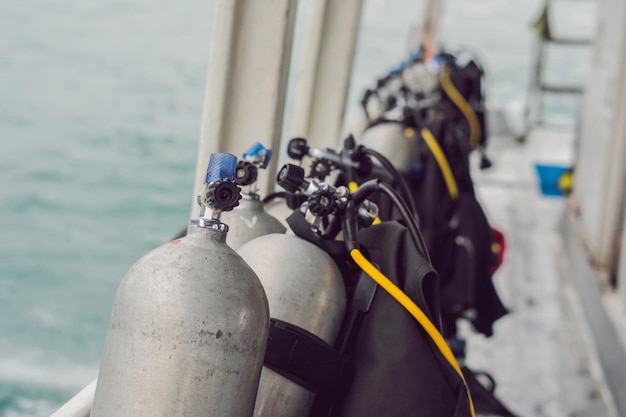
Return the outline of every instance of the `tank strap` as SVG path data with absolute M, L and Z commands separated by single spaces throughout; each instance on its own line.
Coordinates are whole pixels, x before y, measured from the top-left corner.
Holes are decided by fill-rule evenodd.
M 276 319 L 271 318 L 270 323 L 269 338 L 265 356 L 264 365 L 283 376 L 312 391 L 326 394 L 336 392 L 349 383 L 352 373 L 352 369 L 349 357 L 340 353 L 319 337 L 295 325 Z

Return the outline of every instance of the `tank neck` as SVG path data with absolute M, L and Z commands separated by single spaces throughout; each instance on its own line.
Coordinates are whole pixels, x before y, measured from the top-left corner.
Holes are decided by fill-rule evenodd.
M 239 203 L 240 203 L 239 206 L 242 206 L 251 207 L 255 209 L 261 209 L 263 208 L 263 204 L 258 194 L 244 194 L 241 199 Z
M 244 202 L 260 202 L 260 195 L 252 192 L 249 193 L 242 193 L 242 198 L 239 203 Z
M 210 218 L 202 217 L 201 218 L 192 220 L 190 221 L 187 232 L 188 235 L 196 234 L 200 234 L 209 237 L 225 242 L 228 230 L 228 226 L 224 223 L 215 220 Z

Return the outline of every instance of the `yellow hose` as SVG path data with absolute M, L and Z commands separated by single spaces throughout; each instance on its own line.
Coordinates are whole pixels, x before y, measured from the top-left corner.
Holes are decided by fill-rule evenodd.
M 351 181 L 348 183 L 348 187 L 350 192 L 351 193 L 355 192 L 358 188 L 359 187 L 357 183 L 355 181 Z
M 473 149 L 478 146 L 481 133 L 481 128 L 480 123 L 476 114 L 470 105 L 456 88 L 452 82 L 450 76 L 450 71 L 449 67 L 445 66 L 440 71 L 439 79 L 442 87 L 447 96 L 451 99 L 467 120 L 470 128 L 470 136 L 469 140 L 470 148 Z
M 358 188 L 359 186 L 355 181 L 351 181 L 349 182 L 348 183 L 348 188 L 350 192 L 351 193 L 355 192 Z M 375 225 L 381 223 L 381 219 L 377 216 L 373 221 L 372 224 Z
M 459 192 L 457 184 L 447 159 L 443 151 L 430 130 L 424 127 L 421 131 L 421 135 L 429 149 L 433 155 L 442 173 L 447 188 L 452 199 L 457 200 Z
M 474 417 L 475 413 L 472 399 L 463 374 L 452 352 L 443 337 L 435 326 L 425 314 L 405 293 L 368 261 L 359 249 L 355 248 L 350 251 L 350 255 L 357 265 L 379 285 L 397 301 L 415 318 L 435 344 L 446 360 L 458 374 L 464 383 L 470 406 L 471 415 Z

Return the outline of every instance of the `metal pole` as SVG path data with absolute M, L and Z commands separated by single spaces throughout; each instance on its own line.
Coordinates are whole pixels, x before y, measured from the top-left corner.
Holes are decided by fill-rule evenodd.
M 230 152 L 239 157 L 253 142 L 257 141 L 272 149 L 279 149 L 289 66 L 297 4 L 297 0 L 215 0 L 204 106 L 198 152 L 191 214 L 194 218 L 200 213 L 195 197 L 203 182 L 209 155 L 215 152 Z M 259 175 L 259 185 L 261 193 L 267 193 L 273 186 L 273 181 L 276 171 L 276 157 L 270 167 Z
M 432 53 L 436 50 L 437 34 L 438 25 L 441 12 L 442 0 L 428 0 L 425 5 L 424 12 L 424 17 L 421 30 L 421 37 L 420 41 L 427 54 Z
M 316 0 L 305 45 L 302 66 L 299 70 L 291 133 L 292 137 L 298 136 L 305 137 L 311 146 L 334 146 L 339 142 L 352 70 L 354 55 L 362 8 L 363 0 Z
M 421 21 L 412 27 L 407 44 L 407 51 L 416 51 L 420 45 L 424 46 L 428 52 L 433 52 L 436 50 L 437 32 L 443 0 L 424 0 L 423 8 L 420 13 Z
M 90 417 L 97 381 L 95 378 L 94 380 L 85 387 L 55 412 L 50 417 Z

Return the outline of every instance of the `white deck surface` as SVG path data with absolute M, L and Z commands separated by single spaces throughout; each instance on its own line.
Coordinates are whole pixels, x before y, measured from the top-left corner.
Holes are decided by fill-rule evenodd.
M 462 332 L 467 338 L 467 364 L 470 368 L 489 371 L 497 382 L 496 396 L 512 411 L 522 417 L 616 417 L 595 353 L 591 348 L 589 332 L 578 297 L 569 279 L 562 251 L 562 240 L 557 230 L 566 202 L 564 198 L 542 196 L 534 166 L 535 162 L 568 165 L 573 161 L 573 134 L 544 130 L 535 130 L 523 144 L 507 137 L 495 137 L 489 140 L 488 151 L 494 165 L 489 171 L 475 171 L 474 177 L 477 193 L 491 223 L 505 234 L 507 242 L 504 264 L 493 278 L 502 300 L 512 312 L 495 323 L 494 337 L 486 338 L 473 332 L 468 325 L 462 325 Z

